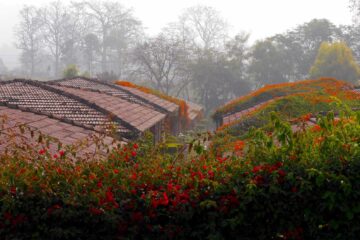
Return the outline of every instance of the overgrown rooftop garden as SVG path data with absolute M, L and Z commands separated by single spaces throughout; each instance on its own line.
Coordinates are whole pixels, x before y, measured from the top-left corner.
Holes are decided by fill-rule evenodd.
M 360 106 L 360 95 L 352 89 L 355 87 L 351 84 L 331 78 L 322 78 L 315 80 L 309 80 L 287 83 L 268 85 L 260 89 L 249 94 L 234 100 L 217 109 L 212 118 L 220 122 L 223 117 L 249 109 L 252 109 L 242 117 L 238 118 L 234 121 L 221 125 L 218 131 L 235 131 L 233 135 L 237 135 L 245 133 L 249 126 L 261 127 L 267 124 L 269 112 L 276 111 L 282 119 L 288 121 L 309 113 L 316 117 L 317 114 L 323 114 L 331 110 L 336 112 L 347 107 L 358 109 Z
M 354 94 L 346 94 L 352 87 L 352 85 L 346 82 L 337 80 L 332 78 L 321 78 L 316 80 L 308 80 L 267 85 L 247 95 L 238 98 L 226 104 L 215 111 L 214 118 L 220 117 L 222 115 L 240 111 L 246 109 L 263 102 L 288 96 L 299 96 L 311 99 L 312 102 L 320 101 L 329 102 L 328 96 L 335 96 L 341 99 L 349 99 L 353 100 Z M 317 97 L 314 95 L 320 95 Z

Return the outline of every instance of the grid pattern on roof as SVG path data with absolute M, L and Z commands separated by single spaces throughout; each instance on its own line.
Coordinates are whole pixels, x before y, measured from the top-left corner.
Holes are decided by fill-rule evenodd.
M 66 144 L 72 144 L 79 140 L 83 139 L 91 134 L 95 134 L 95 132 L 90 130 L 86 129 L 66 123 L 64 123 L 58 120 L 49 118 L 50 117 L 29 112 L 25 112 L 18 109 L 11 109 L 4 106 L 0 106 L 0 118 L 6 115 L 8 121 L 4 129 L 17 127 L 21 124 L 25 124 L 30 127 L 40 131 L 44 134 L 54 137 L 58 139 L 62 142 Z
M 174 103 L 161 98 L 152 94 L 143 92 L 137 89 L 122 86 L 108 83 L 103 83 L 97 80 L 78 77 L 77 78 L 57 80 L 53 82 L 59 85 L 63 86 L 79 88 L 97 91 L 104 92 L 138 104 L 153 108 L 167 112 L 175 113 L 179 110 L 179 106 Z
M 44 114 L 50 115 L 55 119 L 72 121 L 95 129 L 100 129 L 112 125 L 116 126 L 118 132 L 127 132 L 129 130 L 115 122 L 109 120 L 108 116 L 101 112 L 81 102 L 64 95 L 59 94 L 31 84 L 23 82 L 8 82 L 6 83 L 0 84 L 0 103 L 8 105 L 14 105 L 20 108 L 27 109 Z
M 118 97 L 128 101 L 136 103 L 150 108 L 154 108 L 154 107 L 137 97 L 133 95 L 128 92 L 121 89 L 121 87 L 118 87 L 114 85 L 114 87 L 108 84 L 101 83 L 101 82 L 83 78 L 75 78 L 71 79 L 60 80 L 56 81 L 56 83 L 62 86 L 69 87 L 84 89 L 106 93 L 110 95 Z
M 21 137 L 21 139 L 9 136 L 9 138 L 0 140 L 0 152 L 2 152 L 9 146 L 14 143 L 18 144 L 22 140 L 36 148 L 40 148 L 41 146 L 37 140 L 40 132 L 48 136 L 55 138 L 65 145 L 72 144 L 76 144 L 90 138 L 95 135 L 98 136 L 96 132 L 91 130 L 85 129 L 81 127 L 59 121 L 59 120 L 50 118 L 46 116 L 16 109 L 12 109 L 5 106 L 0 106 L 0 120 L 3 122 L 0 125 L 0 131 L 10 131 Z M 93 154 L 95 151 L 95 146 L 90 146 L 91 142 L 89 142 L 88 147 L 86 144 L 79 147 L 78 154 Z M 117 144 L 124 144 L 124 142 L 117 141 L 107 135 L 103 140 L 105 144 L 112 145 L 114 141 Z M 58 152 L 58 145 L 56 141 L 52 141 L 49 147 L 49 151 L 53 154 Z M 27 125 L 32 131 L 36 131 L 32 136 L 30 132 L 26 131 L 22 133 L 18 127 L 24 124 Z
M 142 132 L 161 122 L 166 116 L 162 113 L 158 112 L 154 110 L 138 104 L 126 101 L 122 99 L 105 93 L 90 91 L 82 89 L 77 89 L 69 87 L 57 86 L 53 87 L 65 92 L 72 94 L 76 94 L 78 96 L 96 104 L 97 105 L 105 109 L 129 124 L 137 129 Z

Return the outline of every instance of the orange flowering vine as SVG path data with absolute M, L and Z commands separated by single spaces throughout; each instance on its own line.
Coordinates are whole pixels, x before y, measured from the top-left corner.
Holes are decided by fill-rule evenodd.
M 153 89 L 148 88 L 143 86 L 140 86 L 131 82 L 123 81 L 117 81 L 116 84 L 117 84 L 124 87 L 133 88 L 137 89 L 145 93 L 154 95 L 160 98 L 171 102 L 174 103 L 179 106 L 179 113 L 180 117 L 186 120 L 186 125 L 187 125 L 189 120 L 188 115 L 188 110 L 189 108 L 186 102 L 186 101 L 167 95 Z

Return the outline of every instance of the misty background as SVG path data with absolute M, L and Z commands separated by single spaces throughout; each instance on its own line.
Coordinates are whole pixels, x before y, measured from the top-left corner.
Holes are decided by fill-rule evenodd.
M 359 2 L 355 0 L 345 1 L 341 0 L 293 1 L 283 0 L 263 1 L 259 0 L 251 1 L 210 0 L 205 1 L 125 0 L 54 1 L 38 0 L 13 0 L 0 3 L 0 24 L 2 31 L 0 42 L 0 78 L 4 80 L 17 77 L 45 80 L 81 75 L 110 81 L 118 79 L 132 81 L 152 87 L 167 94 L 187 99 L 202 104 L 208 113 L 233 98 L 267 84 L 300 80 L 316 76 L 310 71 L 314 64 L 321 44 L 325 42 L 331 43 L 340 42 L 350 48 L 356 63 L 360 60 L 359 28 L 357 19 Z M 348 76 L 344 73 L 338 77 L 355 82 L 359 76 Z

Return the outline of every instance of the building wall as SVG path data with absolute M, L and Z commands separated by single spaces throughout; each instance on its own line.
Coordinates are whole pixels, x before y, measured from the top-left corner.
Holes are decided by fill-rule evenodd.
M 163 137 L 164 127 L 164 123 L 166 122 L 162 121 L 160 122 L 157 123 L 157 124 L 150 128 L 150 130 L 154 136 L 154 139 L 153 139 L 155 143 L 157 143 L 161 141 L 162 141 Z

